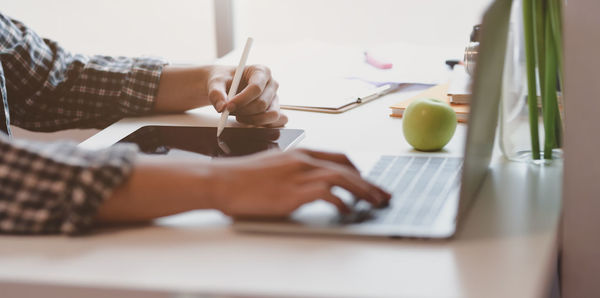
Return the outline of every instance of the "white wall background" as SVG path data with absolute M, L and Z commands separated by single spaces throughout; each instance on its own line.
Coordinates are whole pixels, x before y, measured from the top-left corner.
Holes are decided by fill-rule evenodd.
M 281 42 L 308 38 L 350 44 L 369 44 L 390 41 L 400 41 L 430 44 L 465 45 L 472 26 L 479 22 L 482 13 L 492 0 L 234 0 L 235 38 L 237 44 L 244 43 L 246 36 L 254 36 L 258 41 Z M 163 56 L 175 61 L 210 62 L 215 56 L 215 34 L 213 10 L 213 0 L 57 0 L 51 1 L 29 0 L 0 0 L 0 10 L 28 24 L 42 35 L 58 40 L 66 47 L 76 52 L 134 56 L 144 55 Z
M 30 0 L 0 0 L 0 10 L 14 18 L 23 21 L 43 36 L 59 41 L 65 48 L 78 53 L 135 56 L 161 56 L 176 61 L 185 61 L 210 62 L 215 56 L 215 44 L 213 10 L 212 0 L 104 0 L 100 1 L 84 0 L 54 0 L 50 1 Z
M 479 22 L 484 11 L 491 1 L 487 0 L 235 0 L 234 17 L 237 21 L 235 39 L 237 45 L 243 44 L 247 36 L 252 36 L 258 41 L 278 42 L 299 39 L 312 39 L 357 45 L 365 45 L 390 41 L 399 41 L 426 44 L 444 44 L 450 46 L 465 46 L 472 27 Z

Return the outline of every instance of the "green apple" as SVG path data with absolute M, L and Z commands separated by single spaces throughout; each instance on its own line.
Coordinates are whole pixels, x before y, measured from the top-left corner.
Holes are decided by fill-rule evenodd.
M 423 151 L 436 151 L 442 149 L 450 140 L 454 134 L 457 124 L 456 114 L 447 102 L 438 99 L 430 98 L 422 98 L 414 101 L 405 109 L 403 116 L 403 130 L 404 136 L 408 143 L 418 150 Z

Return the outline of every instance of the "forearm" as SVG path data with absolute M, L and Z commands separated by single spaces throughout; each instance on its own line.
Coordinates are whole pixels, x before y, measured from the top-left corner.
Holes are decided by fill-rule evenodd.
M 44 143 L 22 140 L 10 140 L 4 135 L 0 133 L 0 206 L 0 232 L 26 234 L 53 233 L 78 234 L 89 230 L 98 207 L 112 191 L 124 182 L 130 174 L 136 150 L 132 145 L 120 145 L 97 151 L 89 151 L 78 148 L 75 143 L 64 142 Z
M 148 157 L 140 156 L 136 162 L 128 180 L 114 191 L 112 195 L 99 207 L 96 217 L 96 222 L 105 223 L 126 223 L 147 221 L 155 218 L 197 209 L 206 209 L 214 207 L 211 202 L 213 187 L 211 180 L 211 168 L 208 162 L 183 160 L 180 161 L 152 156 Z
M 163 69 L 160 80 L 154 108 L 154 112 L 180 112 L 210 104 L 208 97 L 208 91 L 207 82 L 210 71 L 210 66 L 187 67 L 179 66 L 167 66 Z

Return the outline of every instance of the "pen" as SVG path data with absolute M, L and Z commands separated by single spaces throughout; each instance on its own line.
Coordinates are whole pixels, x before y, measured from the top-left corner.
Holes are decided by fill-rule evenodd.
M 369 91 L 369 92 L 358 97 L 356 102 L 359 103 L 365 103 L 384 95 L 400 87 L 400 84 L 397 84 L 392 83 L 381 86 Z
M 245 45 L 242 55 L 234 75 L 232 83 L 228 93 L 227 100 L 228 101 L 232 99 L 236 95 L 243 72 L 253 40 L 252 38 L 248 38 Z M 226 109 L 221 113 L 221 118 L 218 124 L 217 131 L 217 137 L 219 137 L 223 131 L 229 115 L 230 110 Z

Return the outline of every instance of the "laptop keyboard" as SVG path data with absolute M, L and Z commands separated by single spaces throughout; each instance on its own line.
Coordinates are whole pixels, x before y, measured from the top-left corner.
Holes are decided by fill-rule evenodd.
M 420 226 L 432 224 L 440 212 L 445 202 L 451 195 L 456 194 L 458 190 L 463 159 L 456 157 L 397 156 L 382 156 L 366 178 L 393 194 L 389 207 L 381 209 L 374 209 L 368 208 L 368 217 L 359 216 L 352 220 L 356 221 L 367 221 L 371 223 L 415 225 Z

